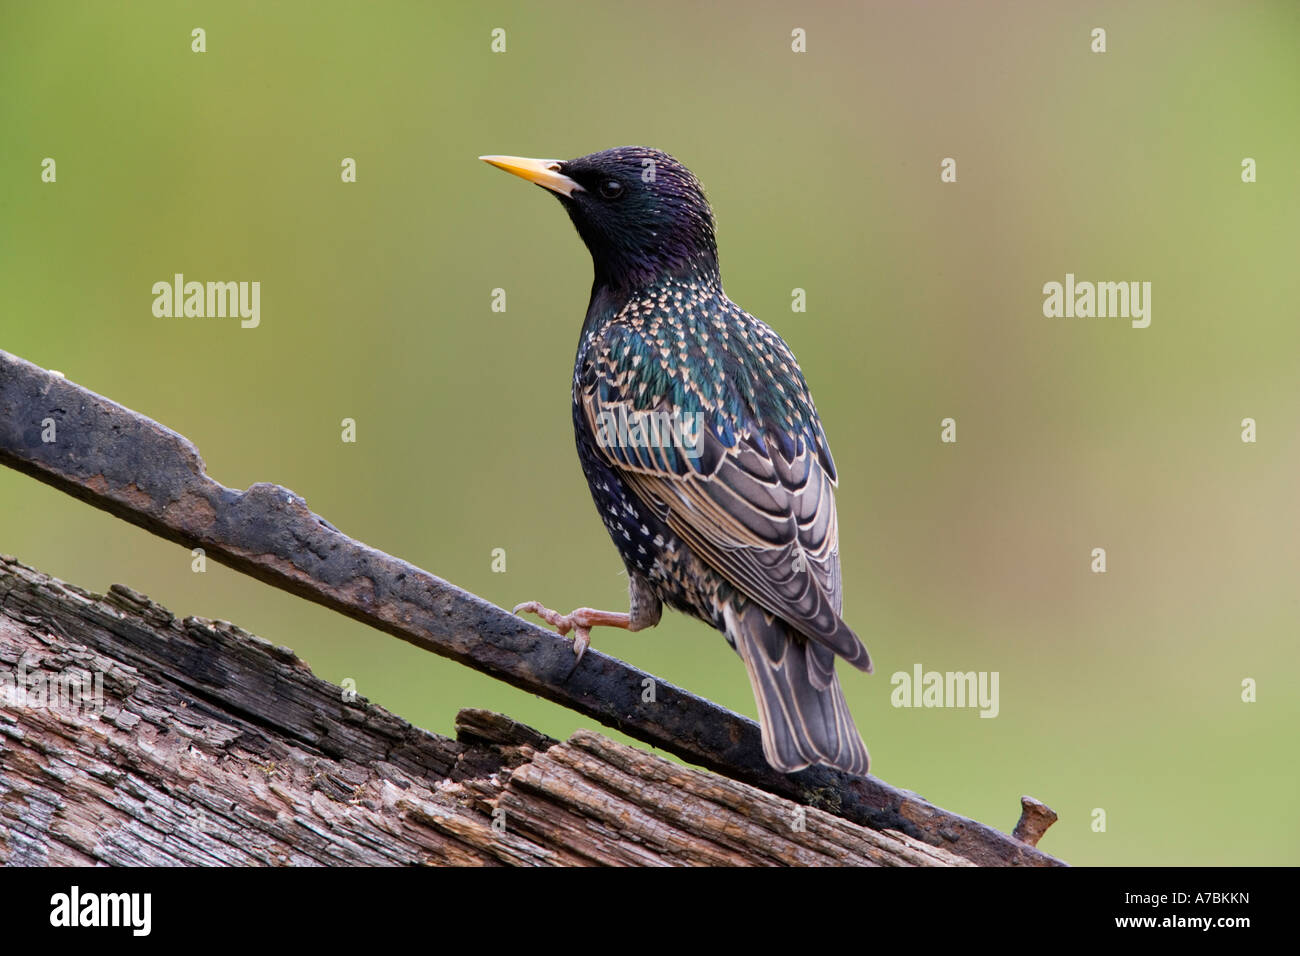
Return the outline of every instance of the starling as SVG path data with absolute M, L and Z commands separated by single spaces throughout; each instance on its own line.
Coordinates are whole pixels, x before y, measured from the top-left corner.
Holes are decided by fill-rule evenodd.
M 777 332 L 730 301 L 721 286 L 713 214 L 698 180 L 679 161 L 659 150 L 629 145 L 565 161 L 485 155 L 482 160 L 552 191 L 563 205 L 593 258 L 594 280 L 573 370 L 572 411 L 578 455 L 596 507 L 629 572 L 630 613 L 581 608 L 564 615 L 531 601 L 514 609 L 536 613 L 564 635 L 572 631 L 579 660 L 594 625 L 639 630 L 658 624 L 664 603 L 720 630 L 745 663 L 759 712 L 765 758 L 777 771 L 792 772 L 820 762 L 862 776 L 870 761 L 833 669 L 836 655 L 870 673 L 868 650 L 841 618 L 842 595 L 834 489 L 838 480 L 828 444 L 799 364 Z

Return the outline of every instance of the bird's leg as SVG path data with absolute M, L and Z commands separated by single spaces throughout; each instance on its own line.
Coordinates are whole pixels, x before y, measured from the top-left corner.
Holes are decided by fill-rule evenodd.
M 567 635 L 570 630 L 575 631 L 574 648 L 579 662 L 590 643 L 590 628 L 597 626 L 619 627 L 634 632 L 657 625 L 661 617 L 662 603 L 645 577 L 633 571 L 629 576 L 630 613 L 603 611 L 585 607 L 579 608 L 567 615 L 560 614 L 536 601 L 525 602 L 514 608 L 514 613 L 528 612 L 536 614 L 556 628 L 561 637 Z
M 528 612 L 536 614 L 554 627 L 561 636 L 566 636 L 570 630 L 574 631 L 574 649 L 579 662 L 590 643 L 590 628 L 597 626 L 606 626 L 633 629 L 631 616 L 627 613 L 604 611 L 586 607 L 581 607 L 565 615 L 548 608 L 536 601 L 528 601 L 520 604 L 514 608 L 514 613 Z

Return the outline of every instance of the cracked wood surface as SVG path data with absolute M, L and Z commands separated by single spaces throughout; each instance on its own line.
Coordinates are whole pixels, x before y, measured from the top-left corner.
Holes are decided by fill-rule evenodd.
M 686 760 L 801 803 L 819 806 L 857 824 L 900 831 L 985 865 L 1060 865 L 1060 861 L 985 824 L 954 814 L 874 777 L 853 777 L 825 766 L 786 775 L 772 770 L 763 758 L 758 724 L 592 648 L 577 666 L 569 642 L 429 573 L 350 538 L 310 511 L 301 497 L 281 487 L 260 482 L 243 491 L 227 488 L 208 477 L 202 459 L 190 441 L 152 420 L 6 352 L 0 350 L 0 462 L 185 547 L 203 547 L 209 556 L 252 576 L 567 707 Z M 655 703 L 641 699 L 645 680 L 656 682 Z M 43 440 L 52 421 L 57 440 Z
M 687 768 L 583 730 L 561 743 L 498 714 L 468 709 L 458 714 L 456 741 L 426 732 L 315 676 L 299 658 L 230 624 L 176 616 L 131 590 L 116 585 L 103 597 L 63 584 L 7 558 L 0 558 L 0 673 L 8 674 L 0 704 L 0 863 L 19 865 L 77 864 L 156 865 L 807 865 L 969 866 L 969 860 L 896 831 L 876 831 L 709 772 Z

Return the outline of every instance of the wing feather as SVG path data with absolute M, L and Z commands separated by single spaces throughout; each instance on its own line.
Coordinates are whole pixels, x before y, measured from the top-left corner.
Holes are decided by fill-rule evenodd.
M 692 550 L 740 593 L 788 623 L 794 630 L 864 670 L 871 670 L 866 648 L 840 617 L 842 597 L 834 491 L 836 475 L 825 437 L 796 362 L 774 332 L 769 334 L 783 352 L 778 357 L 793 374 L 783 382 L 763 378 L 771 361 L 750 365 L 734 362 L 724 370 L 731 387 L 720 395 L 657 383 L 648 389 L 626 357 L 644 353 L 649 345 L 634 330 L 614 324 L 604 331 L 592 379 L 576 384 L 583 413 L 594 435 L 611 421 L 683 421 L 698 413 L 704 424 L 694 436 L 680 430 L 650 447 L 627 447 L 615 441 L 598 442 L 600 451 L 644 504 L 653 509 Z M 764 390 L 779 389 L 785 406 L 806 410 L 793 429 L 764 419 L 758 407 Z M 831 662 L 812 654 L 808 659 L 809 677 L 823 685 Z M 799 406 L 784 398 L 792 383 L 798 390 Z

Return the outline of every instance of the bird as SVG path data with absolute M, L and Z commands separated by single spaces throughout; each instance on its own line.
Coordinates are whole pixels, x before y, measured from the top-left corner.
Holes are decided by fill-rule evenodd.
M 865 645 L 842 618 L 842 587 L 835 499 L 838 475 L 808 384 L 790 348 L 772 328 L 731 301 L 721 285 L 714 214 L 699 180 L 678 160 L 658 149 L 626 145 L 564 161 L 489 154 L 479 159 L 545 189 L 558 198 L 591 255 L 594 277 L 573 367 L 572 415 L 578 458 L 598 512 L 628 571 L 629 612 L 582 607 L 564 615 L 537 601 L 522 602 L 513 612 L 536 614 L 566 637 L 571 630 L 578 662 L 589 643 L 591 627 L 606 626 L 636 632 L 659 624 L 664 604 L 720 630 L 745 665 L 757 705 L 764 758 L 773 769 L 789 774 L 819 763 L 859 777 L 868 773 L 869 756 L 835 673 L 836 657 L 869 674 L 873 667 Z

